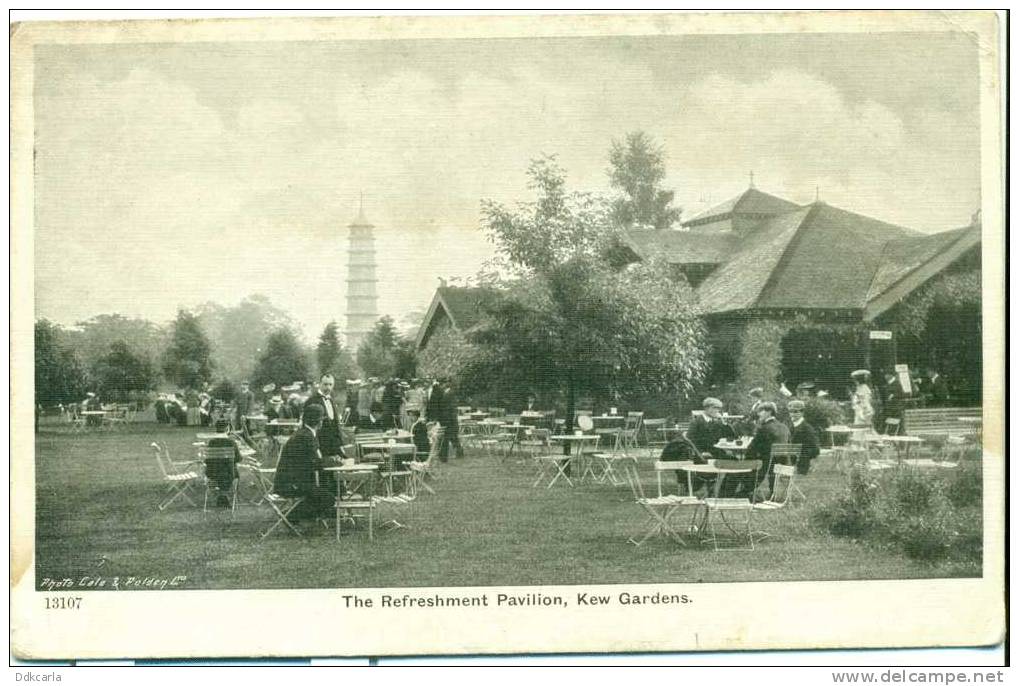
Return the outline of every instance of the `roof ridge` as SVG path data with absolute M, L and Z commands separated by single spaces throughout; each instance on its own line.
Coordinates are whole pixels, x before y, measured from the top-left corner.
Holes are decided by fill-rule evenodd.
M 754 305 L 764 300 L 764 296 L 777 280 L 779 274 L 785 267 L 788 261 L 787 257 L 790 253 L 793 246 L 799 242 L 802 233 L 816 217 L 818 209 L 823 203 L 815 202 L 800 208 L 807 210 L 798 224 L 792 237 L 785 245 L 780 256 L 754 300 Z
M 971 225 L 934 233 L 911 236 L 887 240 L 882 246 L 884 251 L 891 243 L 899 241 L 923 241 L 953 233 L 957 234 L 937 252 L 913 267 L 882 289 L 882 293 L 887 291 L 899 284 L 922 266 L 934 259 L 944 251 L 950 249 L 965 238 L 970 230 L 978 227 L 972 224 Z M 878 264 L 866 290 L 868 302 L 874 299 L 870 294 L 881 273 L 881 268 L 888 258 L 888 253 L 884 252 L 884 258 Z

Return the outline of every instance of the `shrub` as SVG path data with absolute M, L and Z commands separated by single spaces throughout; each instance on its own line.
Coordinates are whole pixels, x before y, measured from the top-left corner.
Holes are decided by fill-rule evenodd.
M 826 398 L 811 397 L 806 403 L 804 411 L 804 420 L 820 432 L 830 426 L 845 423 L 845 417 L 842 406 L 839 402 Z
M 981 490 L 980 478 L 971 473 L 953 474 L 950 479 L 941 473 L 906 469 L 872 474 L 862 467 L 851 471 L 848 489 L 833 500 L 820 505 L 814 512 L 813 522 L 833 535 L 889 543 L 900 549 L 911 558 L 930 561 L 944 557 L 958 544 L 958 554 L 979 559 L 981 549 L 978 535 L 973 541 L 964 540 L 959 531 L 957 507 L 970 507 L 979 497 Z
M 946 496 L 947 486 L 941 475 L 917 470 L 894 470 L 877 503 L 876 511 L 882 530 L 883 537 L 896 544 L 911 558 L 929 560 L 942 557 L 947 553 L 956 534 L 953 527 L 955 517 L 951 504 Z
M 876 497 L 878 485 L 864 468 L 855 468 L 850 473 L 849 486 L 846 492 L 832 501 L 823 504 L 814 511 L 814 522 L 835 536 L 861 538 L 873 530 L 876 524 L 873 505 Z
M 959 468 L 956 472 L 953 479 L 949 481 L 946 494 L 953 507 L 960 508 L 974 506 L 979 508 L 982 503 L 982 475 L 979 468 Z

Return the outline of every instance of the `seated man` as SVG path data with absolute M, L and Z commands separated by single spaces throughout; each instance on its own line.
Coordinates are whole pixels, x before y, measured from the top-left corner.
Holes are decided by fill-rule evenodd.
M 680 434 L 666 444 L 659 458 L 660 461 L 691 461 L 697 464 L 705 464 L 706 462 L 699 449 L 688 439 L 686 435 Z M 711 475 L 694 474 L 689 481 L 685 472 L 676 471 L 677 479 L 680 486 L 691 484 L 695 492 L 714 480 Z
M 774 475 L 771 462 L 771 449 L 774 444 L 781 443 L 790 443 L 790 429 L 776 419 L 777 409 L 773 402 L 762 402 L 758 409 L 758 427 L 748 447 L 746 455 L 747 460 L 761 460 L 762 468 L 757 473 L 757 482 L 751 485 L 752 479 L 738 478 L 734 480 L 743 486 L 749 486 L 754 490 L 767 476 L 770 490 L 774 486 Z M 754 494 L 750 492 L 746 497 L 750 497 Z
M 798 400 L 789 401 L 787 408 L 789 412 L 791 421 L 789 442 L 793 444 L 799 444 L 801 448 L 801 454 L 796 466 L 798 474 L 804 475 L 808 474 L 810 467 L 810 462 L 819 455 L 820 450 L 818 437 L 816 429 L 804 419 L 805 403 Z
M 723 402 L 715 398 L 709 397 L 703 401 L 704 415 L 694 417 L 687 432 L 687 436 L 705 458 L 725 458 L 728 454 L 714 445 L 720 440 L 725 439 L 732 440 L 736 438 L 736 431 L 722 419 Z
M 304 501 L 293 511 L 291 518 L 296 521 L 329 517 L 332 513 L 337 495 L 335 480 L 331 474 L 321 471 L 325 465 L 319 450 L 316 433 L 321 426 L 325 411 L 319 405 L 310 405 L 305 409 L 302 424 L 284 446 L 277 466 L 273 492 L 288 498 L 304 497 Z
M 206 461 L 206 475 L 210 482 L 214 484 L 219 492 L 216 505 L 222 507 L 229 506 L 230 502 L 225 494 L 232 490 L 233 482 L 240 477 L 235 464 L 241 461 L 240 449 L 236 440 L 227 434 L 229 430 L 229 422 L 223 418 L 215 423 L 215 431 L 224 436 L 208 439 L 207 448 L 233 448 L 234 454 L 233 464 L 226 464 L 219 460 L 211 461 Z
M 363 431 L 384 431 L 394 427 L 387 426 L 382 414 L 383 410 L 381 402 L 372 402 L 370 406 L 369 414 L 361 419 L 359 425 L 359 429 Z
M 420 410 L 416 409 L 410 409 L 407 413 L 412 422 L 411 431 L 412 435 L 412 439 L 416 449 L 416 459 L 419 461 L 427 461 L 430 451 L 430 441 L 426 422 L 422 419 Z

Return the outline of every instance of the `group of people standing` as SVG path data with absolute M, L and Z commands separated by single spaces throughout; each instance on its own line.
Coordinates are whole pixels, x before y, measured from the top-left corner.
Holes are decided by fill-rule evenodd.
M 300 426 L 284 445 L 277 465 L 274 486 L 275 492 L 288 497 L 299 497 L 303 500 L 292 515 L 293 520 L 314 519 L 325 516 L 333 509 L 338 486 L 333 474 L 325 469 L 346 458 L 355 456 L 348 440 L 352 435 L 341 426 L 343 405 L 334 399 L 335 379 L 327 374 L 322 376 L 315 389 L 304 402 L 300 414 Z M 447 461 L 450 447 L 455 448 L 457 458 L 463 458 L 463 449 L 459 441 L 457 402 L 451 382 L 434 382 L 420 400 L 423 409 L 413 404 L 418 400 L 400 393 L 400 404 L 371 401 L 367 418 L 361 417 L 355 426 L 357 430 L 369 431 L 394 429 L 400 412 L 405 412 L 409 418 L 411 438 L 416 448 L 416 459 L 423 461 L 428 459 L 431 447 L 429 423 L 437 423 L 442 430 L 442 440 L 439 446 L 439 460 Z
M 854 426 L 873 428 L 876 422 L 879 426 L 885 419 L 901 419 L 904 409 L 922 402 L 925 407 L 940 407 L 949 405 L 952 399 L 948 384 L 944 377 L 935 369 L 928 370 L 926 375 L 908 378 L 908 387 L 904 386 L 902 377 L 894 371 L 888 371 L 881 374 L 877 387 L 873 388 L 870 370 L 861 369 L 852 372 L 851 377 L 854 387 L 850 397 Z

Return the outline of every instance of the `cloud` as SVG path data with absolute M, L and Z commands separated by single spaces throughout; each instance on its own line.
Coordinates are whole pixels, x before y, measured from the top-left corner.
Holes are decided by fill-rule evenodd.
M 879 98 L 849 96 L 840 85 L 804 69 L 768 69 L 752 76 L 712 71 L 707 60 L 694 78 L 652 68 L 626 51 L 551 51 L 532 48 L 499 60 L 402 62 L 370 77 L 352 77 L 342 64 L 323 69 L 281 63 L 273 69 L 274 88 L 255 88 L 256 72 L 216 71 L 230 97 L 211 97 L 201 69 L 190 81 L 172 68 L 140 63 L 103 80 L 74 65 L 44 73 L 48 87 L 37 96 L 38 311 L 63 322 L 115 310 L 156 319 L 172 317 L 175 307 L 213 299 L 231 303 L 251 292 L 264 292 L 301 321 L 310 337 L 330 318 L 343 322 L 347 226 L 364 191 L 368 216 L 378 225 L 380 309 L 395 315 L 426 306 L 439 276 L 470 276 L 494 251 L 478 227 L 480 199 L 510 202 L 527 197 L 524 172 L 531 157 L 558 152 L 574 189 L 605 191 L 609 141 L 639 128 L 663 141 L 669 158 L 667 184 L 676 188 L 679 204 L 689 205 L 709 193 L 716 202 L 743 189 L 751 169 L 762 187 L 800 202 L 812 200 L 816 184 L 827 202 L 910 226 L 946 228 L 969 216 L 973 198 L 979 198 L 976 133 L 966 114 L 932 107 L 894 108 Z
M 697 192 L 724 190 L 713 199 L 737 192 L 747 185 L 747 173 L 753 169 L 758 186 L 802 202 L 812 200 L 818 186 L 824 201 L 876 217 L 921 228 L 934 227 L 947 228 L 946 222 L 963 223 L 978 192 L 976 164 L 960 165 L 958 160 L 973 156 L 978 143 L 968 135 L 965 120 L 955 113 L 925 109 L 908 118 L 873 100 L 854 101 L 833 84 L 803 71 L 777 70 L 749 82 L 715 74 L 690 86 L 666 137 L 667 148 L 683 150 L 684 178 L 699 179 Z M 931 193 L 952 201 L 928 212 Z M 685 200 L 693 200 L 694 192 L 686 191 Z M 945 217 L 949 209 L 956 219 Z

